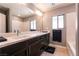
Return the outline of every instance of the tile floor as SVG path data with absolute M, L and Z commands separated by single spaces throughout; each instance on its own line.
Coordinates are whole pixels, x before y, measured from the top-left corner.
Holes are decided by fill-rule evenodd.
M 49 46 L 54 47 L 56 48 L 54 54 L 48 53 L 49 52 L 44 52 L 40 55 L 43 56 L 69 56 L 67 49 L 67 48 L 62 46 L 49 44 Z

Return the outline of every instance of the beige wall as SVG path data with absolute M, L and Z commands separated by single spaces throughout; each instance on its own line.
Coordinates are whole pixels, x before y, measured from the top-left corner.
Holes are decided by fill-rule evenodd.
M 76 35 L 76 55 L 79 56 L 79 3 L 76 3 L 76 16 L 77 14 L 76 19 L 77 19 L 76 24 L 77 22 L 76 27 L 77 32 Z
M 22 19 L 18 17 L 14 16 L 12 20 L 12 31 L 13 33 L 15 29 L 16 30 L 23 31 L 24 30 L 23 23 L 24 25 L 23 19 Z
M 50 39 L 52 39 L 52 24 L 51 26 L 52 22 L 52 16 L 54 16 L 64 14 L 66 17 L 66 14 L 71 12 L 75 11 L 75 5 L 69 5 L 71 6 L 67 6 L 59 8 L 52 10 L 51 11 L 44 14 L 43 21 L 43 30 L 49 30 L 51 33 Z M 61 30 L 63 30 L 63 31 L 62 35 L 63 33 L 62 40 L 63 38 L 63 43 L 61 44 L 65 45 L 65 39 L 66 41 L 65 37 L 66 39 L 65 33 L 66 29 L 65 31 L 66 28 L 66 25 L 64 26 L 65 28 Z M 66 18 L 64 21 L 65 23 Z M 51 40 L 50 41 L 51 43 Z M 53 41 L 53 43 L 54 43 L 54 42 Z M 58 43 L 57 42 L 57 44 L 58 44 Z
M 72 12 L 67 14 L 66 15 L 66 37 L 67 41 L 66 39 L 68 45 L 69 45 L 72 52 L 72 55 L 76 55 L 76 12 Z M 70 52 L 70 54 L 71 54 L 71 53 Z

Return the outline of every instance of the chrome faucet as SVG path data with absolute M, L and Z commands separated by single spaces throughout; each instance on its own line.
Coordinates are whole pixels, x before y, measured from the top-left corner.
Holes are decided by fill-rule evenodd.
M 20 30 L 16 30 L 16 32 L 17 36 L 18 36 L 20 32 L 18 31 Z

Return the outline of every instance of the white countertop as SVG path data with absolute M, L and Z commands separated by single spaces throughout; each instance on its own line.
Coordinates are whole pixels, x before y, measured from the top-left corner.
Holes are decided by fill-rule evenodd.
M 34 31 L 33 32 L 29 31 L 28 32 L 24 32 L 20 33 L 17 37 L 16 33 L 8 33 L 0 34 L 7 39 L 7 41 L 1 42 L 0 43 L 0 48 L 13 44 L 27 40 L 34 37 L 46 34 L 48 33 L 46 33 Z

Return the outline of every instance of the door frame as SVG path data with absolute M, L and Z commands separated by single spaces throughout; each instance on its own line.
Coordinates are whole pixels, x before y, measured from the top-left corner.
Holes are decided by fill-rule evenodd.
M 57 16 L 58 19 L 58 16 L 63 15 L 64 17 L 64 28 L 59 30 L 65 30 L 63 31 L 64 37 L 62 37 L 62 42 L 58 42 L 51 40 L 52 42 L 53 43 L 57 45 L 67 46 L 66 45 L 66 32 L 65 28 L 66 30 L 66 25 L 65 14 L 62 14 L 58 15 L 54 15 Z M 53 32 L 52 34 L 52 40 L 53 38 Z M 51 33 L 53 30 L 52 28 L 52 30 Z M 52 17 L 53 17 L 53 16 L 52 15 Z M 51 19 L 52 19 L 52 18 L 51 17 Z
M 7 15 L 6 16 L 6 32 L 9 32 L 9 8 L 7 8 L 0 6 L 0 13 Z

